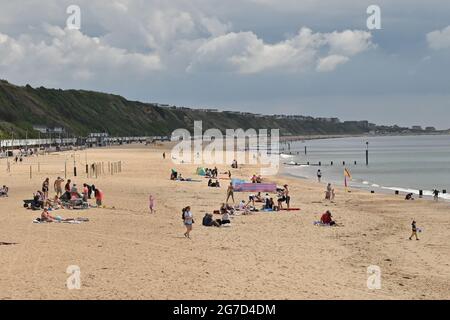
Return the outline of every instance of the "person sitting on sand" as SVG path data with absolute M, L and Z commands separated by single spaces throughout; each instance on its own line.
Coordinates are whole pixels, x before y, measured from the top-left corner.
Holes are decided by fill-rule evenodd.
M 219 221 L 221 221 L 220 219 L 216 220 L 213 219 L 213 215 L 208 213 L 206 213 L 203 219 L 202 224 L 203 226 L 212 227 L 210 226 L 220 227 L 220 225 Z
M 176 170 L 172 169 L 171 172 L 170 180 L 176 180 L 178 176 L 178 174 Z
M 222 225 L 230 224 L 231 223 L 230 218 L 230 216 L 228 212 L 226 212 L 222 215 L 221 224 Z
M 194 223 L 193 216 L 190 206 L 182 209 L 182 211 L 183 221 L 186 228 L 186 233 L 185 231 L 184 235 L 186 238 L 190 238 L 190 232 L 192 231 L 193 223 Z
M 70 195 L 70 203 L 72 207 L 78 206 L 83 204 L 83 199 L 82 195 L 78 193 L 78 190 L 76 184 L 74 184 L 71 190 Z
M 53 199 L 47 199 L 44 206 L 48 208 L 51 208 L 55 210 L 62 209 L 62 203 L 59 199 L 57 195 L 55 195 Z
M 332 216 L 331 212 L 327 210 L 322 216 L 321 219 L 321 223 L 325 225 L 333 226 L 336 225 L 336 222 L 332 220 Z
M 214 183 L 211 178 L 210 180 L 209 178 L 208 185 L 210 187 L 220 187 L 220 184 L 218 180 L 217 179 Z
M 0 197 L 8 197 L 9 188 L 5 185 L 4 184 L 2 188 L 0 188 Z
M 405 196 L 405 200 L 415 200 L 413 197 L 413 193 L 409 193 Z
M 247 205 L 246 206 L 245 200 L 242 200 L 238 205 L 238 210 L 242 211 L 246 209 Z
M 412 237 L 415 236 L 416 240 L 419 240 L 417 233 L 416 221 L 414 220 L 413 220 L 411 225 L 412 229 L 412 233 L 410 237 L 409 236 L 409 240 L 412 240 Z
M 47 208 L 44 208 L 43 212 L 41 214 L 41 221 L 44 222 L 52 222 L 56 221 L 56 218 L 54 217 L 49 213 Z
M 234 208 L 231 206 L 227 204 L 223 203 L 221 207 L 220 208 L 219 213 L 222 214 L 226 213 L 233 214 L 234 214 Z

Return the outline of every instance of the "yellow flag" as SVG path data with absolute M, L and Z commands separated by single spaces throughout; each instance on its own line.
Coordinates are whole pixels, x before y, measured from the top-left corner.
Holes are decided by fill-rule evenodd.
M 349 178 L 350 180 L 352 177 L 350 171 L 346 168 L 344 170 L 344 176 Z

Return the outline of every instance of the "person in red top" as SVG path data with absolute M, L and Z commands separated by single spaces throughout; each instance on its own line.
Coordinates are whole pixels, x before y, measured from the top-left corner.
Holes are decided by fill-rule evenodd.
M 332 220 L 332 216 L 330 211 L 327 211 L 322 215 L 321 219 L 321 223 L 324 224 L 332 226 L 335 225 L 335 221 Z
M 102 206 L 103 196 L 103 192 L 99 189 L 94 186 L 93 185 L 94 194 L 96 201 L 97 206 L 100 207 Z

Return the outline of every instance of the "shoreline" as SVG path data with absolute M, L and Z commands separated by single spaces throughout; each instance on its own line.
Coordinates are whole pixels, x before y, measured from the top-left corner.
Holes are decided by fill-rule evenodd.
M 429 201 L 434 201 L 432 193 L 432 190 L 423 190 L 424 194 L 423 197 L 419 197 L 419 192 L 420 190 L 404 188 L 405 187 L 387 187 L 379 185 L 377 186 L 365 187 L 362 185 L 349 185 L 347 189 L 354 189 L 362 191 L 368 194 L 378 194 L 390 196 L 395 196 L 400 197 L 405 196 L 409 193 L 411 193 L 419 199 L 423 199 Z M 289 177 L 295 179 L 305 180 L 313 183 L 317 183 L 315 178 L 304 176 L 297 176 L 294 174 L 285 171 L 278 174 L 281 177 Z M 448 197 L 443 197 L 440 193 L 439 200 L 450 204 L 450 194 L 444 194 Z M 343 190 L 346 188 L 340 185 L 335 182 L 337 181 L 333 181 L 333 186 Z M 290 166 L 282 163 L 283 169 L 285 169 Z M 327 186 L 325 185 L 329 182 L 324 182 L 319 185 Z M 374 191 L 378 190 L 379 192 L 371 193 L 372 189 Z M 395 195 L 395 191 L 399 191 L 399 195 Z

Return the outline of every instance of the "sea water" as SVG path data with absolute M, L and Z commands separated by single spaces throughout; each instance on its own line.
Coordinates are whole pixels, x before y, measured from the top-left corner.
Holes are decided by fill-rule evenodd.
M 423 190 L 425 196 L 431 196 L 433 189 L 450 191 L 450 135 L 420 135 L 418 136 L 376 136 L 310 140 L 290 142 L 290 146 L 282 144 L 282 162 L 288 164 L 296 163 L 301 165 L 294 166 L 286 165 L 283 169 L 283 173 L 298 177 L 316 179 L 317 170 L 322 170 L 322 181 L 344 186 L 344 168 L 348 169 L 352 175 L 352 180 L 348 182 L 351 187 L 363 188 L 368 190 L 393 192 L 397 190 L 404 193 L 419 194 L 419 190 Z M 369 149 L 369 165 L 366 167 L 366 149 Z M 441 194 L 441 198 L 450 199 L 450 194 Z M 330 162 L 334 162 L 333 167 Z M 319 161 L 322 165 L 318 166 Z M 306 165 L 309 161 L 310 165 Z

